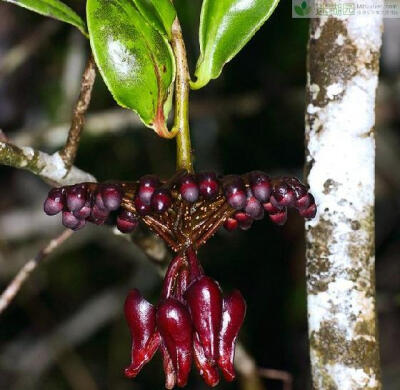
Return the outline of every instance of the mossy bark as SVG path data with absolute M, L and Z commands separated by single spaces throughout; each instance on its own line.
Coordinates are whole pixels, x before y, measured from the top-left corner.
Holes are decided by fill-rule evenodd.
M 313 386 L 315 390 L 337 390 L 381 389 L 376 318 L 374 264 L 374 172 L 375 150 L 374 126 L 375 118 L 374 111 L 382 30 L 382 19 L 376 15 L 366 18 L 356 17 L 344 18 L 320 18 L 311 20 L 308 59 L 306 121 L 306 175 L 319 209 L 316 219 L 306 223 L 306 245 L 309 336 Z

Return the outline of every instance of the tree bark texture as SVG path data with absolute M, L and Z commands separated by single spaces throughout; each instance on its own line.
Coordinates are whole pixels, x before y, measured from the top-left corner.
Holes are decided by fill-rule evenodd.
M 375 296 L 374 220 L 375 116 L 375 95 L 378 81 L 379 59 L 383 27 L 382 18 L 378 16 L 352 16 L 348 17 L 324 17 L 311 20 L 308 57 L 306 121 L 306 175 L 319 210 L 315 219 L 306 223 L 307 292 L 310 353 L 312 371 L 313 389 L 324 390 L 337 390 L 381 389 Z

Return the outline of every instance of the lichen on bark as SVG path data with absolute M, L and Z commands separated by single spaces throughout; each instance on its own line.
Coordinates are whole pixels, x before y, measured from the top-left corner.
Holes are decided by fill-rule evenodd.
M 378 65 L 383 20 L 378 16 L 365 19 L 354 17 L 326 17 L 312 20 L 310 30 L 307 83 L 306 132 L 306 172 L 311 191 L 315 195 L 319 211 L 316 219 L 306 223 L 307 282 L 310 352 L 314 389 L 323 390 L 329 389 L 352 390 L 381 388 L 376 317 L 374 265 L 374 159 L 375 155 L 374 122 L 375 93 L 378 79 Z
M 29 147 L 20 147 L 7 142 L 0 141 L 0 163 L 12 167 L 26 170 L 38 176 L 51 185 L 57 186 L 73 184 L 78 182 L 93 181 L 97 180 L 90 174 L 85 172 L 74 166 L 69 170 L 62 159 L 58 152 L 52 155 L 39 151 Z

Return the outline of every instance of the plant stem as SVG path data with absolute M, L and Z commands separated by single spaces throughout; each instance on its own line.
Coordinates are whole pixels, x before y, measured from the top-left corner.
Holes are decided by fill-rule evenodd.
M 85 115 L 90 103 L 92 90 L 96 75 L 96 66 L 92 55 L 90 54 L 89 58 L 82 77 L 80 94 L 77 102 L 74 108 L 70 129 L 66 143 L 64 147 L 60 152 L 61 157 L 63 160 L 67 169 L 69 170 L 74 162 L 76 155 L 85 121 Z
M 174 127 L 173 131 L 177 130 L 176 142 L 177 144 L 177 169 L 184 169 L 190 172 L 193 172 L 191 144 L 189 126 L 189 82 L 190 80 L 187 61 L 185 45 L 183 40 L 181 28 L 178 18 L 176 17 L 172 27 L 172 37 L 171 42 L 176 62 L 175 100 L 175 110 Z

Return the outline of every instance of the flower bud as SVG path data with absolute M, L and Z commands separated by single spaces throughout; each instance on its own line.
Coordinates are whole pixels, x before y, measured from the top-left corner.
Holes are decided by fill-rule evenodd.
M 179 189 L 182 198 L 188 202 L 193 203 L 197 201 L 199 196 L 199 188 L 193 175 L 189 174 L 187 174 L 181 179 Z
M 219 184 L 215 173 L 213 172 L 202 172 L 197 175 L 197 180 L 198 182 L 200 195 L 204 197 L 206 199 L 212 199 L 218 194 L 219 188 Z
M 271 183 L 269 178 L 264 172 L 258 171 L 254 171 L 249 173 L 249 177 L 250 187 L 256 199 L 263 203 L 268 202 L 271 192 Z
M 310 193 L 311 201 L 310 199 L 311 204 L 306 208 L 302 209 L 299 210 L 299 214 L 305 218 L 307 219 L 311 219 L 315 217 L 317 211 L 317 207 L 314 200 L 313 196 Z
M 295 201 L 295 194 L 292 188 L 282 180 L 273 186 L 273 189 L 270 197 L 270 201 L 272 205 L 278 208 L 293 206 Z
M 122 199 L 122 194 L 120 189 L 117 185 L 111 184 L 107 184 L 101 187 L 101 194 L 105 208 L 110 211 L 114 211 L 118 209 L 120 207 Z
M 237 229 L 239 225 L 238 221 L 234 218 L 230 217 L 228 217 L 225 222 L 224 224 L 224 228 L 228 231 L 230 232 L 235 230 Z
M 90 216 L 92 210 L 91 206 L 91 202 L 88 200 L 87 199 L 83 207 L 78 210 L 74 211 L 73 214 L 76 218 L 84 220 Z
M 156 316 L 156 320 L 157 326 L 172 362 L 176 373 L 176 381 L 178 386 L 182 387 L 186 385 L 192 362 L 192 324 L 189 313 L 184 305 L 178 301 L 172 298 L 168 298 L 159 305 Z
M 206 358 L 211 362 L 215 362 L 217 356 L 218 346 L 218 336 L 221 324 L 222 308 L 222 297 L 221 290 L 216 281 L 207 276 L 203 276 L 189 287 L 186 293 L 186 299 L 195 329 L 199 335 L 199 339 L 203 347 Z
M 139 223 L 137 217 L 131 212 L 127 210 L 122 210 L 119 214 L 117 218 L 116 224 L 118 229 L 123 233 L 129 233 L 133 231 L 137 227 Z
M 239 211 L 235 213 L 234 217 L 238 222 L 240 229 L 245 230 L 249 230 L 253 223 L 253 218 L 250 217 L 247 213 L 240 211 Z
M 139 215 L 144 216 L 150 213 L 151 209 L 150 205 L 147 204 L 143 202 L 139 196 L 137 196 L 134 201 L 135 206 L 136 210 Z
M 129 294 L 125 301 L 124 310 L 126 319 L 132 338 L 131 363 L 125 370 L 125 376 L 132 378 L 136 376 L 144 365 L 150 360 L 156 351 L 161 341 L 160 335 L 155 331 L 156 327 L 156 312 L 154 306 L 144 299 L 138 290 L 134 288 Z
M 283 225 L 286 223 L 287 219 L 287 209 L 285 208 L 273 214 L 269 214 L 269 217 L 271 221 L 278 225 Z
M 219 382 L 219 374 L 216 366 L 212 363 L 206 358 L 202 344 L 200 343 L 199 336 L 195 331 L 193 339 L 193 351 L 195 364 L 200 374 L 203 378 L 207 385 L 212 387 L 216 386 Z
M 165 375 L 165 388 L 169 390 L 173 389 L 175 387 L 176 381 L 176 375 L 173 363 L 166 346 L 164 342 L 162 341 L 160 345 L 160 349 L 162 357 L 163 363 L 163 367 Z
M 78 210 L 82 208 L 85 204 L 86 200 L 87 190 L 85 185 L 83 182 L 83 184 L 70 186 L 66 190 L 66 201 L 68 209 L 73 212 Z
M 157 176 L 153 175 L 145 175 L 140 179 L 139 184 L 138 195 L 140 199 L 144 204 L 149 205 L 150 205 L 151 199 L 152 196 L 155 190 L 160 184 L 159 178 Z
M 244 208 L 246 204 L 246 200 L 245 187 L 243 181 L 239 176 L 233 175 L 229 175 L 224 178 L 224 191 L 227 201 L 231 207 L 237 210 L 240 210 Z
M 171 203 L 171 197 L 169 191 L 165 189 L 161 188 L 159 189 L 154 191 L 154 192 L 151 199 L 151 205 L 154 211 L 158 213 L 162 213 L 164 212 L 170 207 Z
M 249 190 L 247 196 L 246 203 L 244 211 L 252 218 L 259 218 L 261 214 L 262 216 L 263 210 L 262 204 L 256 199 L 251 190 Z
M 246 304 L 243 297 L 239 291 L 235 290 L 223 300 L 223 307 L 222 322 L 219 337 L 218 364 L 226 380 L 231 382 L 235 377 L 234 364 L 234 356 L 236 340 L 244 319 L 246 310 Z
M 65 227 L 73 230 L 77 230 L 80 226 L 80 224 L 81 220 L 80 220 L 73 215 L 72 212 L 68 211 L 63 211 L 62 216 L 62 223 Z
M 46 199 L 43 206 L 44 212 L 48 215 L 55 215 L 59 213 L 63 209 L 64 205 L 64 195 L 65 191 L 64 188 L 54 188 L 50 190 Z

